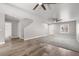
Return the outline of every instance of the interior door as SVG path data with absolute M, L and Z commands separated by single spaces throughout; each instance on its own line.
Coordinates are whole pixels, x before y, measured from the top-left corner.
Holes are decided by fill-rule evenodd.
M 12 24 L 9 22 L 5 22 L 5 38 L 7 39 L 11 37 L 12 35 Z

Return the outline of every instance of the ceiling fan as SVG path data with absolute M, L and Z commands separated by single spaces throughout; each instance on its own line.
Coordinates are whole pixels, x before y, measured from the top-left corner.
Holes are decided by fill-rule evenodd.
M 34 6 L 33 10 L 34 10 L 39 6 L 41 6 L 45 11 L 46 9 L 45 4 L 57 4 L 55 3 L 38 3 Z

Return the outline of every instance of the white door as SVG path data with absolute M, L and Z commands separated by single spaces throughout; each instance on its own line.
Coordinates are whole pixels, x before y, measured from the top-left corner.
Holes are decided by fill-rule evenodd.
M 7 39 L 12 36 L 12 23 L 8 22 L 5 22 L 5 38 Z

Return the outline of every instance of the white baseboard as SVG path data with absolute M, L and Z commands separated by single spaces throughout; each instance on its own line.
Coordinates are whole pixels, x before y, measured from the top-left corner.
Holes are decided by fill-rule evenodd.
M 37 36 L 29 38 L 24 39 L 24 40 L 28 40 L 37 38 L 47 36 L 49 35 L 39 35 L 41 36 Z
M 5 42 L 0 42 L 0 45 L 5 44 Z

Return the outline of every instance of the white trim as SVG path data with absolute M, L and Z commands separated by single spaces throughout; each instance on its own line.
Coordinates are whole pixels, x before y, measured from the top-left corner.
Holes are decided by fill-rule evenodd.
M 0 42 L 0 45 L 5 44 L 5 42 Z
M 24 39 L 24 40 L 28 40 L 37 38 L 47 36 L 49 35 L 39 35 L 41 36 L 37 36 L 29 38 Z

